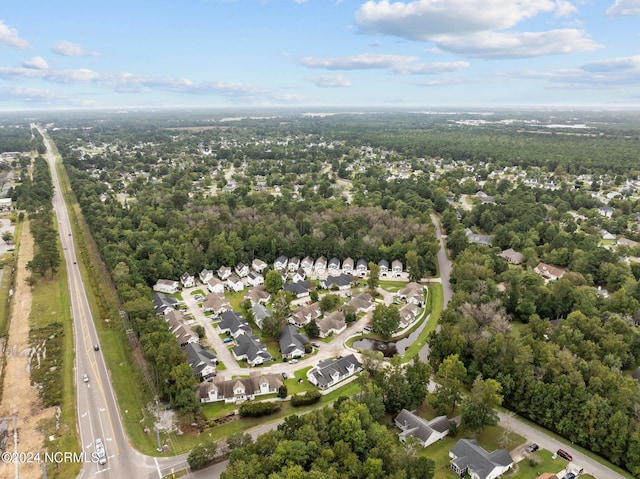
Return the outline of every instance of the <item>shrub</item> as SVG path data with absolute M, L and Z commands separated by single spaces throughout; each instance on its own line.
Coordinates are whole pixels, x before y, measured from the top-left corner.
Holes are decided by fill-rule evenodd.
M 321 397 L 321 393 L 317 390 L 311 390 L 313 391 L 308 391 L 303 395 L 293 395 L 291 398 L 291 405 L 295 407 L 314 404 L 318 402 Z
M 271 414 L 279 410 L 281 405 L 273 402 L 246 402 L 241 405 L 239 410 L 240 416 L 247 417 L 259 417 Z

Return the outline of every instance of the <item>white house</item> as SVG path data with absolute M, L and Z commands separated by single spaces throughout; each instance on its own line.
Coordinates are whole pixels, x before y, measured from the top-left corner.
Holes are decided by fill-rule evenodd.
M 276 393 L 283 383 L 279 377 L 274 374 L 256 375 L 252 375 L 248 378 L 242 378 L 226 380 L 222 377 L 218 377 L 212 382 L 204 382 L 197 389 L 196 394 L 199 400 L 203 403 L 223 400 L 227 403 L 239 402 L 253 399 L 257 396 Z
M 214 276 L 212 276 L 207 282 L 207 289 L 212 293 L 223 294 L 224 292 L 224 282 L 218 278 Z
M 413 437 L 417 439 L 423 447 L 427 447 L 432 444 L 444 438 L 449 433 L 450 424 L 447 416 L 440 416 L 428 421 L 417 415 L 413 412 L 403 409 L 394 420 L 395 424 L 402 431 L 398 434 L 400 441 L 405 442 L 409 437 Z
M 238 263 L 235 268 L 235 272 L 240 278 L 245 277 L 249 274 L 249 266 L 243 263 Z
M 362 369 L 362 365 L 353 354 L 335 360 L 331 359 L 320 362 L 316 367 L 311 369 L 307 374 L 309 382 L 322 389 L 327 389 L 355 374 L 357 372 Z
M 227 311 L 232 311 L 232 307 L 228 301 L 221 295 L 217 293 L 209 293 L 205 298 L 202 304 L 203 311 L 212 311 L 215 315 L 219 315 Z
M 228 277 L 227 282 L 227 286 L 230 290 L 238 292 L 244 290 L 244 285 L 243 281 L 235 274 L 233 273 Z
M 292 277 L 292 281 L 293 283 L 297 283 L 305 280 L 306 274 L 306 270 L 301 267 L 296 271 Z
M 381 259 L 378 263 L 378 265 L 380 269 L 380 276 L 385 278 L 388 274 L 389 270 L 389 262 L 385 259 Z
M 199 379 L 205 380 L 211 377 L 215 376 L 217 361 L 216 355 L 211 351 L 204 348 L 198 343 L 189 343 L 182 348 L 187 355 L 187 361 L 192 369 L 194 376 Z
M 211 270 L 203 269 L 199 274 L 199 278 L 202 284 L 207 284 L 210 279 L 214 277 L 214 272 Z
M 306 275 L 310 275 L 313 269 L 314 264 L 314 260 L 310 256 L 306 256 L 301 262 L 301 267 L 304 271 Z
M 324 274 L 327 266 L 327 261 L 326 257 L 322 256 L 318 258 L 317 258 L 314 264 L 314 271 L 316 275 L 320 275 Z
M 153 287 L 154 291 L 163 293 L 168 294 L 173 294 L 177 292 L 179 288 L 179 281 L 174 281 L 162 279 L 159 279 Z
M 508 471 L 513 464 L 513 459 L 506 449 L 497 450 L 490 453 L 483 449 L 475 439 L 461 439 L 452 447 L 449 453 L 451 469 L 454 473 L 461 477 L 467 474 L 473 479 L 496 479 Z
M 184 288 L 189 288 L 195 286 L 195 277 L 189 273 L 185 272 L 181 277 L 181 282 Z
M 325 338 L 332 334 L 339 334 L 346 329 L 345 315 L 343 311 L 336 311 L 326 315 L 321 319 L 316 321 L 319 329 L 319 335 L 321 338 Z
M 367 261 L 363 258 L 362 258 L 357 261 L 356 266 L 356 271 L 357 275 L 362 276 L 364 277 L 367 273 L 368 269 L 368 265 Z
M 344 274 L 353 274 L 354 268 L 354 261 L 353 259 L 349 257 L 344 260 L 342 264 L 342 270 Z
M 400 277 L 403 271 L 403 267 L 402 263 L 398 260 L 394 260 L 391 264 L 392 274 L 395 277 Z
M 274 263 L 274 269 L 277 270 L 282 270 L 282 269 L 287 267 L 288 263 L 288 259 L 286 256 L 282 255 L 277 258 Z
M 225 266 L 221 266 L 217 271 L 217 273 L 220 279 L 224 281 L 232 274 L 232 272 L 231 268 Z
M 260 274 L 254 271 L 250 271 L 248 275 L 247 276 L 247 282 L 253 286 L 257 286 L 263 284 L 264 282 L 264 277 Z
M 340 260 L 335 257 L 328 261 L 329 262 L 327 267 L 329 275 L 336 275 L 340 274 Z
M 300 258 L 298 257 L 294 257 L 289 259 L 287 267 L 290 272 L 296 271 L 300 266 Z
M 251 264 L 252 269 L 258 273 L 262 273 L 267 266 L 267 263 L 257 258 L 252 261 L 252 266 Z

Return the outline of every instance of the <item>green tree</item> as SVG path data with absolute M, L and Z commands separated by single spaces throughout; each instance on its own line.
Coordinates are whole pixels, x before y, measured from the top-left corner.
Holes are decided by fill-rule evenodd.
M 189 466 L 192 470 L 198 470 L 210 464 L 215 457 L 218 449 L 218 444 L 214 441 L 208 441 L 206 442 L 200 443 L 193 448 L 188 454 L 187 459 Z
M 380 267 L 375 263 L 370 261 L 368 264 L 369 274 L 367 281 L 368 291 L 373 296 L 378 296 L 377 288 L 379 284 Z
M 332 311 L 336 309 L 340 303 L 340 297 L 335 294 L 325 294 L 320 300 L 320 308 L 323 313 Z
M 395 305 L 389 305 L 379 304 L 374 308 L 372 319 L 373 331 L 385 338 L 389 338 L 398 327 L 400 322 L 400 316 L 398 307 Z
M 406 265 L 409 272 L 409 281 L 419 282 L 424 276 L 426 270 L 424 265 L 424 261 L 418 254 L 415 250 L 409 250 L 405 256 Z
M 288 389 L 286 385 L 287 384 L 283 384 L 279 387 L 278 392 L 278 397 L 282 399 L 285 399 L 288 395 Z
M 472 434 L 477 434 L 487 426 L 498 424 L 498 415 L 495 408 L 502 404 L 503 398 L 501 394 L 502 386 L 496 381 L 492 379 L 485 380 L 479 376 L 474 382 L 471 393 L 462 400 L 461 407 L 461 419 L 466 431 Z
M 277 293 L 281 289 L 283 285 L 283 281 L 282 276 L 277 270 L 271 270 L 267 272 L 264 282 L 264 285 L 266 290 L 273 295 Z
M 315 339 L 319 337 L 320 333 L 319 327 L 315 321 L 316 320 L 312 320 L 304 326 L 304 329 L 307 336 L 311 339 Z
M 453 414 L 455 408 L 461 399 L 464 386 L 464 381 L 467 372 L 465 366 L 459 359 L 457 354 L 446 357 L 439 367 L 434 379 L 437 384 L 435 391 L 430 400 L 434 408 L 441 414 Z

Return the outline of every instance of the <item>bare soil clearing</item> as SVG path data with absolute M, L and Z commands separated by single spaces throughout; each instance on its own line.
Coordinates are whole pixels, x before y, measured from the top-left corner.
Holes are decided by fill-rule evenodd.
M 9 334 L 6 350 L 6 364 L 3 385 L 3 400 L 0 406 L 0 422 L 7 424 L 5 450 L 9 452 L 32 453 L 44 452 L 44 437 L 38 426 L 42 420 L 53 420 L 55 416 L 55 408 L 43 409 L 37 388 L 32 388 L 29 371 L 29 358 L 31 351 L 29 340 L 29 319 L 32 303 L 31 292 L 26 280 L 30 274 L 26 267 L 27 262 L 33 257 L 33 241 L 29 228 L 23 227 L 21 235 L 17 269 L 16 284 L 10 321 Z M 12 478 L 19 474 L 20 479 L 34 479 L 42 477 L 41 465 L 37 462 L 22 464 L 6 463 L 0 462 L 0 478 Z M 17 448 L 14 438 L 14 433 L 17 428 Z

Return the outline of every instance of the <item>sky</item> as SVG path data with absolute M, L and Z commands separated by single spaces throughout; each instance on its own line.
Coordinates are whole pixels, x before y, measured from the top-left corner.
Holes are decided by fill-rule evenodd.
M 235 0 L 2 0 L 0 7 L 0 111 L 44 109 L 202 107 L 256 107 L 389 108 L 551 106 L 640 107 L 640 0 Z

